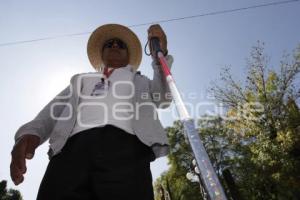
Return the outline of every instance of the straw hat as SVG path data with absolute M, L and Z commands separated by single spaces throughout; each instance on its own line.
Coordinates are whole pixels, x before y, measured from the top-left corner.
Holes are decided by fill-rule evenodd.
M 141 44 L 138 38 L 135 33 L 128 28 L 122 25 L 116 24 L 107 24 L 99 27 L 92 33 L 88 41 L 87 48 L 87 52 L 89 60 L 92 65 L 95 69 L 99 71 L 103 67 L 102 52 L 102 48 L 105 42 L 110 39 L 114 38 L 118 38 L 123 41 L 127 45 L 129 54 L 129 63 L 135 70 L 139 67 L 142 57 L 142 49 Z

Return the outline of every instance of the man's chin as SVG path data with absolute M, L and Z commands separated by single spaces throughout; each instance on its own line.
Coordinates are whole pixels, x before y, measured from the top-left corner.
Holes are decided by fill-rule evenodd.
M 111 63 L 109 66 L 109 67 L 114 68 L 119 68 L 127 66 L 126 65 L 118 63 Z

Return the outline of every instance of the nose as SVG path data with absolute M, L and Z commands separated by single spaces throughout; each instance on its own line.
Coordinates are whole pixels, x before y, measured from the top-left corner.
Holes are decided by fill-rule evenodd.
M 117 42 L 118 41 L 114 41 L 112 45 L 112 48 L 119 48 L 119 46 Z

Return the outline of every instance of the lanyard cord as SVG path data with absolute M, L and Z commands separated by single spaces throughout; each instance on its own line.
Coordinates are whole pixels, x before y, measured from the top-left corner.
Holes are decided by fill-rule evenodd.
M 145 43 L 144 51 L 147 56 L 152 56 L 152 53 L 150 53 L 152 52 L 154 51 L 149 51 L 151 52 L 149 53 L 147 51 L 147 46 L 150 45 L 149 41 L 148 39 L 146 45 Z M 167 51 L 162 54 L 165 56 L 169 55 L 168 54 L 168 50 L 165 50 Z
M 147 51 L 147 47 L 149 44 L 149 40 L 147 40 L 147 42 L 144 48 L 144 51 L 147 56 L 150 56 L 151 55 L 151 51 L 149 54 Z

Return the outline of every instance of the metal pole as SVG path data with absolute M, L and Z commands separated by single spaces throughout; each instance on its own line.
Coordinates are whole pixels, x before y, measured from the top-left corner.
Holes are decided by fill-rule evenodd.
M 151 38 L 151 44 L 153 51 L 158 58 L 170 90 L 180 118 L 183 123 L 185 133 L 187 136 L 193 152 L 197 163 L 197 165 L 200 171 L 200 175 L 210 200 L 227 200 L 225 194 L 218 178 L 211 163 L 206 151 L 201 140 L 195 127 L 194 121 L 189 115 L 180 95 L 170 71 L 168 65 L 160 48 L 159 42 L 159 38 Z

